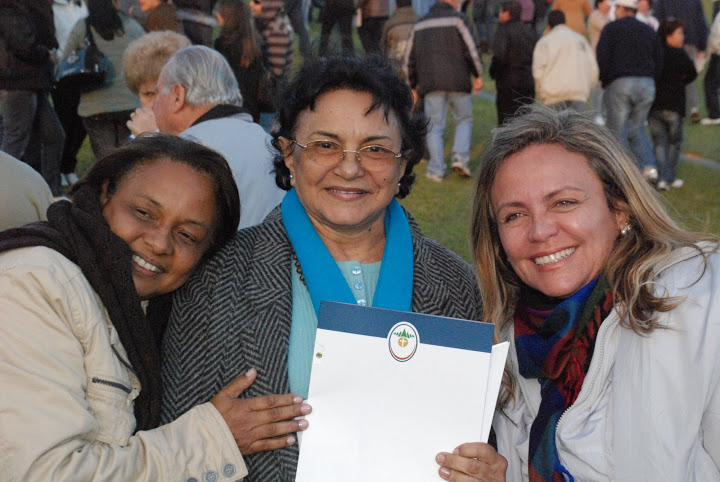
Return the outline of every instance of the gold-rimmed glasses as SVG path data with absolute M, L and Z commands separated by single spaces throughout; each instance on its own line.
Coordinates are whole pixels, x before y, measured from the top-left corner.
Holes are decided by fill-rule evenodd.
M 378 145 L 367 145 L 357 150 L 346 149 L 337 142 L 329 140 L 319 140 L 311 141 L 306 144 L 302 144 L 296 140 L 290 140 L 295 144 L 305 150 L 312 161 L 319 165 L 326 167 L 330 167 L 336 165 L 344 159 L 346 153 L 354 153 L 357 161 L 365 169 L 369 171 L 383 171 L 394 165 L 395 161 L 402 157 L 402 153 L 397 153 L 386 147 Z

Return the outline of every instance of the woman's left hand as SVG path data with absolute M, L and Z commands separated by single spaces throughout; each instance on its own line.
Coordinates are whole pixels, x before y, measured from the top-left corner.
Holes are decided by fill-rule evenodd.
M 130 120 L 126 121 L 126 125 L 133 135 L 136 136 L 146 132 L 157 132 L 158 128 L 153 111 L 150 107 L 140 107 L 130 114 Z
M 440 465 L 439 474 L 442 479 L 457 482 L 474 481 L 497 482 L 504 481 L 508 464 L 506 459 L 501 455 L 489 444 L 477 442 L 478 443 L 468 443 L 461 445 L 454 450 L 452 454 L 443 452 L 436 456 L 436 462 Z

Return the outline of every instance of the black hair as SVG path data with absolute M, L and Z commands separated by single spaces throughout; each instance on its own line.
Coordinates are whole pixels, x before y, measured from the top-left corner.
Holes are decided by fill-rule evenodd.
M 277 185 L 286 191 L 291 188 L 289 170 L 286 166 L 279 138 L 293 139 L 299 114 L 306 109 L 313 110 L 317 99 L 325 93 L 344 89 L 372 94 L 373 101 L 368 112 L 383 108 L 386 120 L 392 112 L 397 119 L 402 139 L 402 158 L 407 161 L 405 172 L 399 182 L 398 198 L 403 198 L 408 195 L 415 178 L 412 170 L 422 157 L 424 151 L 427 123 L 423 115 L 412 112 L 413 100 L 410 88 L 398 75 L 384 56 L 372 55 L 362 59 L 351 57 L 333 57 L 314 59 L 305 62 L 285 90 L 275 126 L 272 131 L 272 144 L 276 151 L 274 159 L 274 167 Z
M 83 177 L 72 188 L 70 192 L 71 196 L 85 185 L 91 187 L 99 198 L 107 182 L 106 194 L 110 196 L 115 193 L 122 179 L 140 166 L 163 160 L 185 164 L 208 177 L 214 186 L 214 193 L 218 218 L 213 241 L 205 256 L 209 256 L 234 235 L 239 224 L 240 216 L 240 204 L 238 191 L 232 172 L 225 159 L 221 154 L 196 142 L 172 135 L 162 134 L 145 134 L 116 149 L 112 150 L 93 165 Z
M 663 19 L 660 23 L 658 30 L 658 34 L 663 45 L 667 45 L 667 36 L 671 35 L 679 28 L 684 28 L 684 22 L 680 19 L 673 17 L 668 17 Z
M 411 0 L 396 0 L 396 6 L 399 7 L 404 7 L 413 5 Z
M 119 13 L 112 0 L 87 0 L 88 14 L 87 21 L 91 25 L 104 40 L 109 41 L 113 39 L 116 35 L 121 37 L 124 32 L 122 20 Z
M 551 29 L 560 24 L 565 24 L 566 20 L 565 15 L 562 11 L 558 10 L 553 10 L 548 13 L 547 22 Z

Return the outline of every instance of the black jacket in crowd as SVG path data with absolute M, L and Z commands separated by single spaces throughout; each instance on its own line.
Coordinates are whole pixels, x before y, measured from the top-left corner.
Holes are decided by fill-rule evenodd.
M 420 96 L 433 91 L 460 92 L 470 93 L 472 89 L 471 76 L 482 76 L 483 68 L 467 18 L 447 3 L 439 2 L 431 7 L 429 12 L 415 23 L 407 48 L 409 52 L 404 70 L 410 83 L 411 87 L 415 88 Z
M 534 79 L 532 73 L 532 61 L 535 44 L 537 40 L 535 32 L 527 25 L 519 20 L 511 20 L 498 26 L 492 47 L 493 56 L 489 74 L 496 82 L 496 89 L 501 90 L 512 90 L 525 91 L 534 89 Z
M 686 108 L 686 101 L 685 86 L 697 77 L 697 72 L 693 62 L 683 48 L 676 48 L 665 45 L 663 49 L 663 69 L 659 80 L 656 84 L 656 95 L 652 110 L 668 110 L 678 112 L 684 117 Z
M 49 91 L 52 83 L 54 67 L 50 60 L 50 50 L 58 47 L 53 20 L 52 0 L 3 0 L 0 4 L 0 89 L 13 90 L 34 90 Z
M 653 77 L 657 81 L 662 71 L 662 50 L 659 37 L 652 28 L 633 17 L 625 17 L 609 23 L 603 29 L 596 49 L 597 59 L 599 67 L 599 77 L 603 87 L 606 87 L 615 80 L 622 77 Z

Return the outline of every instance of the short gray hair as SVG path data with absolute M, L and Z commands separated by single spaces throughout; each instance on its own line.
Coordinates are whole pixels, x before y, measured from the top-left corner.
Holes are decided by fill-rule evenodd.
M 169 60 L 163 69 L 165 75 L 165 91 L 175 85 L 182 85 L 186 90 L 186 103 L 193 105 L 213 105 L 226 104 L 242 106 L 242 98 L 235 75 L 225 58 L 217 51 L 205 46 L 194 45 L 177 51 Z

